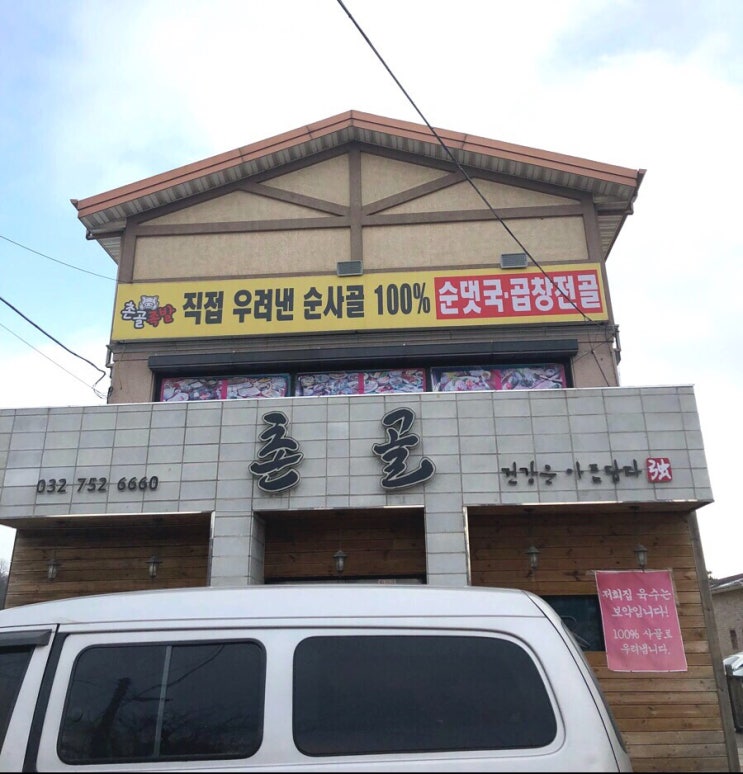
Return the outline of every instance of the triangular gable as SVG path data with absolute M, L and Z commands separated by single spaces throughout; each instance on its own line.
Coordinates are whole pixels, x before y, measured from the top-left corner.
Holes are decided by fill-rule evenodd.
M 545 184 L 592 197 L 598 211 L 604 254 L 608 252 L 632 206 L 644 172 L 446 130 L 436 130 L 448 150 L 445 150 L 427 126 L 352 111 L 182 167 L 73 203 L 90 237 L 97 239 L 112 256 L 116 257 L 120 233 L 129 217 L 146 213 L 241 180 L 246 180 L 323 154 L 336 153 L 344 146 L 353 143 L 420 157 L 455 170 L 451 156 L 471 170 L 481 170 L 536 184 Z M 295 183 L 303 179 L 303 186 L 319 184 L 292 170 Z

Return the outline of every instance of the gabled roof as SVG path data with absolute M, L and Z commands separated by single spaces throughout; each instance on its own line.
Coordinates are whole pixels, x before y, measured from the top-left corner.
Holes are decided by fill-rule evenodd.
M 710 579 L 710 589 L 713 594 L 743 589 L 743 574 L 735 574 L 737 575 L 728 576 L 718 579 Z
M 427 126 L 354 111 L 348 112 L 184 166 L 81 200 L 71 200 L 90 238 L 97 239 L 116 260 L 120 235 L 127 218 L 251 176 L 353 142 L 399 151 L 451 163 L 450 157 Z M 599 208 L 602 243 L 607 254 L 631 208 L 645 170 L 635 170 L 447 130 L 435 129 L 459 163 L 471 170 L 481 169 L 525 180 L 556 185 L 566 189 L 590 194 Z

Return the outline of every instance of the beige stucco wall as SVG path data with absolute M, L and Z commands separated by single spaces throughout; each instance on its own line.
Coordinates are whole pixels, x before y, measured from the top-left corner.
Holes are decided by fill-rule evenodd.
M 115 365 L 112 372 L 111 394 L 108 402 L 112 404 L 125 403 L 146 403 L 152 401 L 155 377 L 148 367 L 147 355 L 143 353 L 136 353 L 130 354 L 125 353 L 115 357 Z
M 362 183 L 362 203 L 366 205 L 434 180 L 446 177 L 447 173 L 441 170 L 391 159 L 371 154 L 361 154 Z M 413 201 L 384 210 L 385 214 L 464 209 L 484 209 L 485 205 L 468 181 L 462 182 L 419 198 Z M 577 200 L 552 195 L 517 186 L 476 178 L 475 183 L 478 189 L 494 208 L 549 205 L 573 203 Z
M 327 200 L 338 204 L 345 205 L 349 203 L 350 195 L 349 190 L 348 155 L 342 155 L 323 162 L 308 166 L 287 174 L 272 178 L 267 184 L 280 189 L 304 195 Z
M 611 343 L 599 342 L 589 340 L 579 342 L 579 351 L 572 361 L 574 386 L 583 388 L 594 387 L 602 387 L 619 386 L 616 362 Z
M 223 278 L 285 274 L 292 275 L 307 273 L 336 273 L 336 262 L 349 260 L 349 237 L 347 229 L 325 229 L 321 230 L 300 230 L 251 233 L 154 237 L 140 237 L 137 241 L 134 274 L 134 281 L 169 279 L 167 280 L 219 277 Z
M 447 173 L 441 170 L 421 165 L 413 164 L 371 154 L 363 153 L 361 157 L 362 195 L 362 201 L 364 205 L 380 200 L 404 190 L 412 188 L 445 176 Z
M 230 193 L 147 221 L 147 225 L 171 225 L 217 223 L 295 218 L 308 218 L 326 215 L 314 209 L 243 191 L 235 191 Z
M 523 252 L 499 222 L 494 221 L 369 227 L 363 230 L 364 264 L 368 270 L 433 267 L 498 266 L 502 253 Z M 508 220 L 508 225 L 524 246 L 542 263 L 586 261 L 588 256 L 582 220 L 578 218 Z
M 438 212 L 456 210 L 482 210 L 487 208 L 481 197 L 468 182 L 463 182 L 382 211 L 386 214 L 395 214 L 425 212 Z M 506 185 L 487 180 L 478 179 L 473 181 L 479 190 L 496 211 L 507 208 L 546 206 L 576 204 L 576 200 L 550 195 L 519 187 Z
M 203 278 L 336 273 L 336 262 L 350 260 L 350 234 L 347 228 L 221 234 L 138 237 L 135 256 L 134 281 Z M 364 267 L 370 271 L 444 267 L 497 266 L 502 253 L 521 252 L 521 248 L 498 222 L 477 222 L 368 227 L 362 231 Z M 530 219 L 509 222 L 509 226 L 526 248 L 544 264 L 586 261 L 588 256 L 581 218 Z
M 141 233 L 135 241 L 134 281 L 335 272 L 337 262 L 351 259 L 351 228 L 294 229 L 288 224 L 277 223 L 278 230 L 225 233 L 154 236 Z M 504 220 L 517 242 L 497 219 L 459 223 L 438 223 L 367 226 L 362 230 L 363 260 L 367 271 L 424 267 L 456 267 L 497 265 L 502 253 L 527 251 L 542 263 L 585 261 L 589 257 L 583 217 L 568 217 L 512 219 Z M 245 223 L 333 216 L 308 206 L 290 203 L 243 191 L 234 191 L 147 221 L 144 226 Z M 442 170 L 362 153 L 361 184 L 363 203 L 373 202 L 445 176 Z M 349 161 L 345 154 L 264 182 L 269 187 L 344 205 L 349 204 Z M 483 211 L 484 203 L 468 183 L 462 182 L 384 210 L 384 214 L 440 213 L 450 211 Z M 487 180 L 477 180 L 478 187 L 495 209 L 533 206 L 546 207 L 577 203 L 577 200 Z
M 311 230 L 229 234 L 138 237 L 133 281 L 200 278 L 336 273 L 336 262 L 350 260 L 350 235 L 347 229 L 315 229 Z M 518 245 L 498 222 L 478 222 L 369 227 L 362 231 L 364 267 L 370 271 L 444 267 L 497 266 L 502 253 L 522 252 Z M 588 257 L 582 222 L 579 218 L 558 219 L 529 219 L 509 222 L 509 226 L 532 255 L 539 256 L 540 264 L 584 262 Z

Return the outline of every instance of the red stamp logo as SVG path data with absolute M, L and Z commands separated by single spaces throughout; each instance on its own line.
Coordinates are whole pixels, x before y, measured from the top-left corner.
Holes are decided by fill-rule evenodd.
M 670 459 L 665 457 L 646 458 L 647 476 L 648 481 L 652 483 L 668 482 L 672 481 L 672 471 Z

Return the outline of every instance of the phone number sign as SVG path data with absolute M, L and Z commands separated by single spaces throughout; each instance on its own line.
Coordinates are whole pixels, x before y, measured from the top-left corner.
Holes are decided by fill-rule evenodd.
M 596 264 L 569 264 L 544 272 L 535 267 L 515 272 L 496 269 L 377 273 L 345 278 L 332 275 L 122 284 L 118 285 L 112 339 L 123 340 L 259 335 L 293 333 L 495 325 L 608 319 L 600 267 Z

